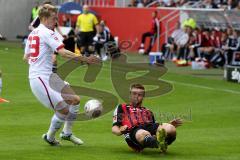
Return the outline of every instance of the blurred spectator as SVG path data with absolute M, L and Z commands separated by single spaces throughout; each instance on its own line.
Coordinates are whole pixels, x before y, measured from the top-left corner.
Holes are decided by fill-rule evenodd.
M 178 41 L 176 41 L 177 47 L 177 59 L 187 60 L 189 52 L 188 49 L 189 36 L 191 33 L 191 27 L 187 26 L 184 26 L 183 31 Z
M 201 8 L 214 9 L 221 8 L 230 10 L 235 9 L 239 2 L 239 0 L 131 0 L 130 4 L 128 5 L 131 7 L 145 7 L 151 3 L 153 2 L 157 2 L 151 7 L 157 6 L 158 7 L 181 7 L 196 8 Z M 196 3 L 198 3 L 197 5 L 193 5 Z M 188 2 L 190 3 L 187 3 Z M 188 5 L 185 5 L 186 4 Z
M 227 4 L 225 6 L 224 4 L 222 8 L 229 10 L 231 10 L 236 7 L 236 5 L 234 1 L 232 0 L 227 0 Z
M 164 0 L 159 0 L 156 2 L 158 2 L 157 6 L 160 7 L 165 7 L 165 5 Z
M 110 30 L 108 26 L 107 26 L 105 21 L 103 20 L 101 20 L 100 23 L 100 25 L 104 26 L 104 31 L 105 29 L 108 33 L 108 40 L 112 38 Z
M 168 36 L 168 40 L 164 45 L 163 43 L 162 50 L 163 53 L 165 58 L 167 59 L 171 59 L 175 57 L 177 57 L 177 44 L 176 44 L 179 40 L 180 39 L 182 34 L 183 34 L 183 32 L 181 28 L 181 24 L 179 21 L 176 26 L 176 28 L 173 32 L 169 38 Z
M 36 2 L 36 3 L 35 7 L 32 8 L 30 22 L 32 22 L 37 16 L 38 18 L 38 14 L 40 7 L 39 9 L 40 5 L 39 7 L 39 2 Z
M 145 6 L 144 5 L 142 2 L 138 2 L 140 3 L 137 3 L 137 8 L 141 8 Z
M 95 49 L 97 53 L 102 59 L 104 61 L 108 59 L 109 58 L 117 58 L 120 54 L 121 51 L 120 50 L 118 46 L 118 42 L 117 37 L 113 37 L 113 34 L 112 36 L 110 30 L 106 25 L 106 24 L 102 19 L 99 26 L 99 34 L 98 34 L 93 38 L 94 42 Z
M 63 26 L 67 27 L 71 27 L 71 21 L 69 17 L 69 16 L 64 15 L 62 16 Z
M 169 37 L 167 42 L 162 47 L 162 51 L 166 59 L 171 59 L 174 61 L 181 62 L 177 60 L 184 60 L 185 62 L 189 60 L 194 61 L 200 62 L 204 62 L 204 64 L 208 64 L 208 66 L 217 67 L 222 67 L 226 64 L 231 64 L 233 60 L 233 56 L 235 51 L 240 51 L 240 39 L 238 31 L 232 29 L 232 27 L 228 27 L 225 31 L 222 31 L 217 27 L 209 29 L 210 28 L 200 29 L 203 27 L 192 29 L 194 25 L 189 25 L 192 23 L 185 23 L 183 29 L 180 29 L 180 22 L 177 26 L 170 37 Z M 177 57 L 175 61 L 175 59 L 176 55 Z
M 221 34 L 221 47 L 228 45 L 227 44 L 228 35 L 226 31 L 222 31 Z
M 155 0 L 141 0 L 143 1 L 143 5 L 146 6 Z
M 104 49 L 104 44 L 109 40 L 110 36 L 110 34 L 106 28 L 105 30 L 105 26 L 104 23 L 100 23 L 99 28 L 99 34 L 98 34 L 93 38 L 95 46 L 96 51 L 97 53 L 104 61 L 107 60 L 106 52 L 104 50 L 102 51 L 100 50 Z
M 137 8 L 145 7 L 149 4 L 153 2 L 155 0 L 131 0 L 130 4 L 127 6 L 132 7 L 139 7 Z
M 158 17 L 158 13 L 159 12 L 155 11 L 153 13 L 152 11 L 152 16 L 151 27 L 150 31 L 146 32 L 142 34 L 141 43 L 140 47 L 139 48 L 139 52 L 142 52 L 143 51 L 145 55 L 148 55 L 155 43 L 156 39 L 158 35 L 157 36 L 159 29 L 160 31 L 159 26 L 159 21 L 157 15 Z M 146 52 L 145 50 L 145 46 L 146 38 L 149 37 L 150 37 L 150 42 L 149 47 L 148 45 Z
M 187 1 L 188 0 L 176 0 L 175 2 L 175 6 L 178 7 L 182 7 Z
M 220 48 L 221 46 L 221 34 L 219 30 L 219 28 L 215 27 L 216 28 L 212 29 L 211 34 L 211 39 L 213 42 L 213 46 L 216 48 Z
M 233 30 L 232 27 L 229 26 L 226 30 L 227 35 L 230 36 L 233 34 Z
M 174 61 L 178 59 L 185 59 L 185 61 L 188 57 L 189 52 L 188 45 L 189 45 L 188 43 L 192 37 L 191 36 L 192 29 L 188 26 L 183 27 L 183 29 L 181 29 L 181 24 L 179 21 L 176 26 L 176 28 L 173 32 L 169 38 L 168 36 L 168 41 L 162 46 L 162 50 L 163 54 L 166 59 L 171 59 Z
M 40 25 L 40 20 L 38 16 L 38 11 L 37 13 L 37 14 L 35 18 L 31 20 L 33 21 L 30 22 L 30 25 L 28 27 L 29 30 L 31 31 L 36 28 Z M 38 10 L 43 6 L 46 5 L 47 6 L 48 5 L 52 5 L 52 2 L 50 1 L 44 1 L 42 5 L 42 6 L 39 6 L 38 4 Z
M 202 9 L 203 8 L 212 9 L 216 8 L 215 9 L 219 7 L 212 1 L 214 0 L 204 0 L 203 3 Z
M 231 64 L 233 58 L 233 54 L 235 51 L 239 51 L 240 47 L 240 42 L 239 33 L 231 28 L 232 27 L 228 27 L 226 31 L 219 31 L 219 29 L 214 28 L 216 29 L 208 30 L 210 29 L 205 29 L 202 35 L 202 42 L 198 50 L 199 54 L 201 55 L 200 58 L 205 60 L 206 61 L 210 62 L 210 64 L 214 67 L 222 67 L 225 63 L 227 64 Z
M 192 61 L 194 61 L 196 57 L 200 57 L 200 54 L 199 56 L 197 51 L 200 46 L 202 42 L 202 28 L 196 28 L 196 30 L 195 28 L 190 36 L 189 49 L 189 59 Z
M 212 56 L 211 55 L 214 51 L 214 42 L 211 38 L 211 33 L 210 29 L 204 29 L 202 36 L 202 43 L 198 50 L 198 55 L 202 56 L 199 58 L 205 59 L 203 60 L 208 59 Z
M 210 58 L 210 60 L 209 60 L 212 67 L 216 68 L 219 67 L 223 67 L 226 61 L 225 55 L 225 51 L 223 50 L 223 46 L 226 46 L 227 44 L 227 35 L 225 31 L 219 31 L 218 34 L 220 37 L 220 47 L 214 49 L 214 52 Z
M 176 5 L 174 1 L 175 0 L 164 0 L 165 4 L 165 7 L 176 7 Z
M 226 52 L 227 65 L 228 64 L 230 64 L 232 60 L 234 51 L 235 51 L 239 50 L 240 44 L 240 39 L 238 35 L 238 32 L 234 30 L 231 32 L 232 34 L 228 36 L 228 38 L 226 42 L 226 46 L 223 46 L 223 48 Z
M 239 0 L 235 9 L 236 11 L 240 11 L 240 2 Z
M 138 3 L 136 0 L 131 0 L 130 5 L 129 3 L 128 7 L 136 7 Z

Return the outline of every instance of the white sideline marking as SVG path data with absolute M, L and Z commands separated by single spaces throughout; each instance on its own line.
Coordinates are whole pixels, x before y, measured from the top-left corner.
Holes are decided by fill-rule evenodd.
M 174 81 L 163 80 L 167 82 L 168 82 L 182 85 L 192 87 L 205 89 L 212 90 L 220 91 L 236 94 L 240 94 L 240 92 L 238 91 L 236 91 L 228 89 L 219 89 L 205 86 L 201 85 L 192 84 L 180 82 Z
M 192 87 L 205 89 L 218 91 L 230 93 L 235 94 L 240 94 L 240 91 L 236 91 L 229 89 L 219 89 L 215 88 L 202 85 L 199 85 L 186 83 L 174 81 L 163 79 L 160 80 L 171 83 L 173 83 L 186 86 Z M 110 68 L 103 67 L 102 70 L 108 71 L 109 69 Z M 108 79 L 110 78 L 102 77 L 99 79 Z M 118 70 L 117 70 L 119 72 L 123 72 Z M 137 73 L 136 74 L 137 76 Z

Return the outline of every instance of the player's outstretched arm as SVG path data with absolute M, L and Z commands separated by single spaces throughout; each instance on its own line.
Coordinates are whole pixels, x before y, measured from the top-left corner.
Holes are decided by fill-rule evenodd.
M 118 136 L 122 135 L 121 130 L 120 132 L 120 127 L 115 125 L 115 126 L 112 127 L 112 133 Z
M 88 57 L 80 56 L 77 55 L 70 51 L 65 49 L 66 48 L 61 48 L 63 49 L 58 50 L 58 52 L 62 57 L 70 59 L 74 59 L 79 61 L 89 63 L 87 64 L 92 64 L 99 63 L 101 60 L 95 56 L 92 55 Z
M 112 133 L 118 136 L 119 136 L 126 132 L 128 128 L 126 125 L 120 127 L 116 125 L 115 124 L 112 128 Z
M 175 119 L 174 119 L 171 121 L 169 123 L 176 127 L 176 128 L 182 125 L 183 124 L 183 120 L 179 118 Z

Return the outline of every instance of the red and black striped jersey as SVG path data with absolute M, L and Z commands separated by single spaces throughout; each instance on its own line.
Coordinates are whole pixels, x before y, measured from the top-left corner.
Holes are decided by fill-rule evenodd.
M 153 113 L 148 109 L 144 107 L 133 107 L 132 105 L 126 104 L 122 104 L 118 105 L 114 112 L 113 119 L 113 125 L 122 126 L 127 125 L 128 127 L 128 129 L 130 129 L 137 126 L 151 124 L 155 123 L 155 119 Z

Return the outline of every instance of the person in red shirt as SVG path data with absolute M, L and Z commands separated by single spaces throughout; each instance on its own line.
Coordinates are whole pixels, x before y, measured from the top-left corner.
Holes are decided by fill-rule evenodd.
M 142 106 L 142 103 L 145 95 L 145 91 L 144 87 L 140 84 L 133 84 L 130 88 L 130 104 L 119 104 L 114 112 L 113 118 L 113 122 L 112 133 L 119 136 L 124 134 L 125 140 L 130 148 L 131 148 L 135 151 L 139 152 L 146 148 L 160 148 L 160 152 L 166 152 L 167 146 L 171 144 L 176 138 L 176 128 L 182 124 L 182 119 L 174 119 L 168 123 L 164 123 L 160 124 L 155 121 L 154 115 L 152 111 Z
M 211 36 L 211 38 L 213 42 L 214 47 L 217 48 L 221 48 L 221 44 L 222 46 L 221 41 L 221 33 L 218 28 L 214 28 L 212 31 Z
M 215 49 L 214 42 L 214 41 L 211 36 L 210 31 L 209 29 L 205 29 L 202 34 L 202 39 L 201 43 L 202 42 L 200 47 L 198 48 L 198 52 L 201 57 L 202 58 L 208 60 L 209 60 L 209 59 L 214 52 L 214 47 Z
M 157 18 L 158 13 L 159 12 L 156 11 L 152 12 L 152 16 L 151 27 L 150 31 L 146 32 L 142 34 L 141 43 L 140 48 L 139 46 L 139 51 L 142 50 L 144 50 L 144 54 L 148 55 L 154 45 L 157 38 L 157 37 L 159 30 L 159 23 L 158 16 Z M 150 37 L 150 41 L 149 46 L 148 45 L 146 52 L 145 49 L 145 42 L 147 37 Z

